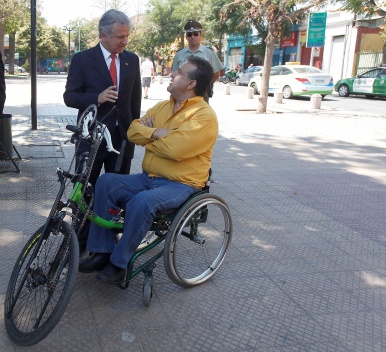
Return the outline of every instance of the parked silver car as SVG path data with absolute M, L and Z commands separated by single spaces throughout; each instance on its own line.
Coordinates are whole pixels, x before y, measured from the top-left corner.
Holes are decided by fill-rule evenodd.
M 247 85 L 252 77 L 256 76 L 258 73 L 258 72 L 262 71 L 263 67 L 264 66 L 251 66 L 241 72 L 238 73 L 235 81 L 236 85 Z

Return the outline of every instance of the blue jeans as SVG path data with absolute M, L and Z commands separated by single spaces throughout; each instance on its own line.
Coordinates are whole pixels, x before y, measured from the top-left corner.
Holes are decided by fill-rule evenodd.
M 138 246 L 149 230 L 157 211 L 167 209 L 179 207 L 190 195 L 198 191 L 198 189 L 188 185 L 173 181 L 160 177 L 150 177 L 144 172 L 140 174 L 130 175 L 124 175 L 109 173 L 104 174 L 99 177 L 95 189 L 95 200 L 93 212 L 105 219 L 111 219 L 115 216 L 109 212 L 109 209 L 116 209 L 125 207 L 126 210 L 124 228 L 122 236 L 118 243 L 116 241 L 116 234 L 112 230 L 102 228 L 93 223 L 91 224 L 90 231 L 87 243 L 87 250 L 91 252 L 104 253 L 111 253 L 110 259 L 113 264 L 121 268 L 126 268 L 130 260 L 135 253 Z

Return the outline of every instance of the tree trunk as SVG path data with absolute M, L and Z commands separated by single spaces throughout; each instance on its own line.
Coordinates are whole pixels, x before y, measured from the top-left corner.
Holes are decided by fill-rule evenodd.
M 3 24 L 1 20 L 0 21 L 0 51 L 3 58 L 3 60 L 5 60 L 4 43 L 4 34 L 5 36 Z M 2 11 L 0 11 L 0 17 L 2 17 Z
M 15 32 L 10 34 L 9 35 L 9 62 L 8 60 L 9 66 L 9 71 L 8 73 L 13 75 L 14 73 L 15 75 L 14 69 L 15 43 Z
M 266 49 L 264 61 L 264 65 L 260 90 L 258 100 L 258 106 L 256 111 L 258 114 L 262 114 L 266 113 L 267 107 L 268 92 L 270 75 L 274 50 L 275 38 L 271 33 L 270 29 L 265 40 L 266 42 Z
M 382 66 L 386 67 L 386 41 L 385 41 L 383 46 L 382 55 Z
M 221 62 L 223 62 L 222 48 L 222 44 L 223 34 L 220 34 L 218 42 L 218 47 L 219 55 L 218 55 Z

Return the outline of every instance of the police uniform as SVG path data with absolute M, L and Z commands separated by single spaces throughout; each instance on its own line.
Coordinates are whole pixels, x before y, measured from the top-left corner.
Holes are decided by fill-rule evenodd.
M 225 68 L 214 51 L 212 49 L 200 44 L 199 48 L 194 53 L 187 47 L 179 50 L 176 54 L 173 61 L 172 68 L 172 72 L 176 71 L 187 59 L 190 56 L 194 55 L 202 58 L 208 61 L 211 65 L 214 73 L 215 73 Z
M 190 56 L 195 56 L 200 57 L 208 61 L 211 65 L 214 73 L 215 73 L 225 68 L 214 51 L 210 48 L 200 44 L 198 48 L 195 52 L 191 51 L 188 46 L 182 49 L 178 50 L 173 60 L 171 71 L 173 72 L 176 71 L 187 59 Z M 184 27 L 185 33 L 196 32 L 201 32 L 202 28 L 201 24 L 194 20 L 189 20 Z M 212 95 L 213 85 L 211 84 L 208 90 L 208 96 L 211 97 Z

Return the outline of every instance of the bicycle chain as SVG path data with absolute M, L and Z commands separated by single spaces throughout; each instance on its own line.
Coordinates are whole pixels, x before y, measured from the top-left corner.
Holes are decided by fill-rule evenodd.
M 98 150 L 103 139 L 103 131 L 101 131 L 99 139 L 97 136 L 92 144 L 90 153 L 92 158 L 88 160 L 85 172 L 83 171 L 85 176 L 84 185 L 81 195 L 83 200 L 87 189 L 87 185 L 97 153 Z M 85 213 L 82 218 L 82 223 L 79 218 L 80 211 L 80 207 L 78 206 L 75 212 L 72 217 L 71 226 L 75 229 L 79 222 L 80 224 L 79 231 L 83 226 L 90 211 L 90 210 Z M 81 143 L 78 143 L 73 159 L 70 166 L 71 167 L 76 156 Z

